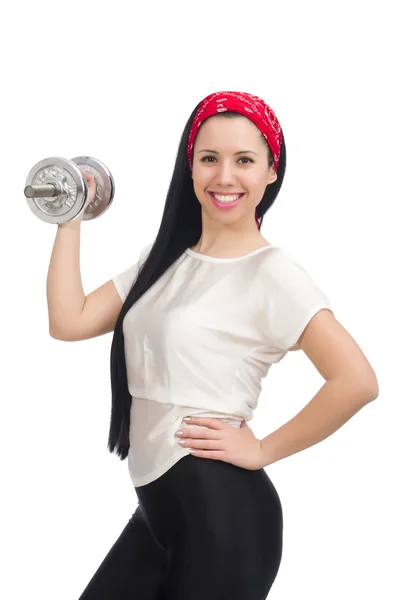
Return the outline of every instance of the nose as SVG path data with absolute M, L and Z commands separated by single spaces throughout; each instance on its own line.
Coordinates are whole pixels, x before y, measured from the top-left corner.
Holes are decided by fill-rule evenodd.
M 220 186 L 235 185 L 236 177 L 235 170 L 235 166 L 233 162 L 223 161 L 219 166 L 217 172 L 216 181 Z

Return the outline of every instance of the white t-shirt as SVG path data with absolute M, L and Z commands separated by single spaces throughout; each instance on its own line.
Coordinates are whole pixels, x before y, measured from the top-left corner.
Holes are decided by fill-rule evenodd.
M 296 342 L 311 318 L 323 308 L 333 311 L 329 300 L 305 269 L 279 247 L 271 245 L 237 258 L 215 258 L 197 253 L 188 248 L 132 307 L 125 316 L 123 327 L 128 384 L 132 398 L 130 432 L 129 471 L 135 487 L 147 484 L 158 478 L 189 451 L 181 446 L 174 434 L 178 429 L 194 427 L 183 422 L 185 416 L 202 416 L 220 418 L 238 428 L 243 420 L 251 420 L 261 392 L 261 379 L 266 376 L 271 365 L 277 363 L 290 351 L 300 350 Z M 152 244 L 142 250 L 138 262 L 112 279 L 123 301 L 124 301 Z

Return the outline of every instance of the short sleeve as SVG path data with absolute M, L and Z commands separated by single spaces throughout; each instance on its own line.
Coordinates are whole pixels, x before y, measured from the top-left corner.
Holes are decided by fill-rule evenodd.
M 285 252 L 283 251 L 274 256 L 266 265 L 265 288 L 265 316 L 266 338 L 275 346 L 284 352 L 299 350 L 300 348 L 297 344 L 298 339 L 314 315 L 322 309 L 327 309 L 333 312 L 330 300 L 306 269 Z
M 132 286 L 135 282 L 138 275 L 139 270 L 147 256 L 148 256 L 153 245 L 153 242 L 144 247 L 141 251 L 137 262 L 122 272 L 112 278 L 114 284 L 118 293 L 123 301 L 124 302 Z

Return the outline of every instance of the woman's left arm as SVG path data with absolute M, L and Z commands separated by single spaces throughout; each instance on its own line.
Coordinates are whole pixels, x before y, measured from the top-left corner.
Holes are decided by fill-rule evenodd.
M 295 417 L 261 440 L 261 449 L 264 467 L 316 444 L 334 433 L 365 405 L 378 397 L 379 389 L 375 373 L 365 355 L 352 337 L 336 319 L 331 311 L 322 308 L 311 320 L 298 340 L 298 345 L 305 353 L 326 381 L 319 391 L 312 399 Z

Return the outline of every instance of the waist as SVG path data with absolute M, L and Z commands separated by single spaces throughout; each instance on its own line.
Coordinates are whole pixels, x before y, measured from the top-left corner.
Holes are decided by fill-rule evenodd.
M 191 407 L 171 404 L 166 404 L 148 399 L 134 397 L 132 401 L 131 412 L 131 428 L 135 431 L 135 435 L 141 437 L 144 431 L 146 439 L 155 438 L 162 432 L 174 432 L 178 429 L 193 426 L 183 420 L 186 417 L 205 417 L 218 419 L 235 427 L 240 427 L 244 418 L 243 416 L 221 411 L 214 411 Z

